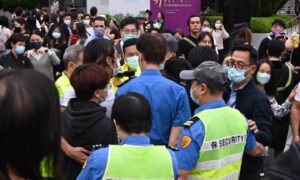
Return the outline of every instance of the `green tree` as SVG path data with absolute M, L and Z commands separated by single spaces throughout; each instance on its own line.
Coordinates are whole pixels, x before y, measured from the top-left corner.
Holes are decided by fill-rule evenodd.
M 254 9 L 253 15 L 259 17 L 266 17 L 271 16 L 277 12 L 288 0 L 254 0 L 252 1 Z
M 13 10 L 17 7 L 19 6 L 24 8 L 27 9 L 34 9 L 35 7 L 39 7 L 39 0 L 2 0 L 3 6 L 5 10 Z

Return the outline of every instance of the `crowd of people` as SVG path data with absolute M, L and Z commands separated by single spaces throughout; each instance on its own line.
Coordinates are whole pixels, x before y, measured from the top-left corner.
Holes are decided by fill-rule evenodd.
M 296 46 L 295 39 L 290 38 L 284 33 L 285 23 L 281 20 L 275 20 L 272 24 L 270 36 L 263 39 L 257 51 L 252 45 L 252 34 L 250 28 L 243 28 L 233 37 L 226 31 L 221 19 L 212 22 L 207 18 L 192 14 L 187 20 L 189 33 L 186 37 L 180 28 L 171 30 L 165 27 L 164 12 L 159 12 L 155 21 L 151 20 L 152 12 L 146 9 L 143 20 L 129 16 L 118 22 L 113 18 L 108 20 L 105 16 L 99 14 L 96 7 L 92 7 L 89 14 L 80 13 L 70 14 L 63 8 L 50 15 L 45 8 L 27 11 L 17 6 L 10 22 L 6 16 L 0 16 L 0 179 L 31 179 L 35 180 L 50 179 L 76 179 L 80 180 L 103 179 L 226 179 L 257 180 L 266 174 L 272 179 L 299 179 L 300 149 L 299 128 L 300 114 L 299 57 L 300 47 Z M 264 164 L 264 160 L 272 155 L 276 159 L 269 165 Z

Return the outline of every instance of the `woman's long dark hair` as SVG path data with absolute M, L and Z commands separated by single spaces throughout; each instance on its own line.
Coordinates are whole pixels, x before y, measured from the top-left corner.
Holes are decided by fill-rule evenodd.
M 88 38 L 85 26 L 82 22 L 78 22 L 80 23 L 76 23 L 77 32 L 79 37 L 81 38 L 79 39 L 87 39 Z
M 9 170 L 21 178 L 38 180 L 42 180 L 41 165 L 42 160 L 46 157 L 51 157 L 51 159 L 45 162 L 43 167 L 53 173 L 55 179 L 61 179 L 60 167 L 58 166 L 61 162 L 60 139 L 61 135 L 60 130 L 60 116 L 58 94 L 54 86 L 53 82 L 43 75 L 36 71 L 28 70 L 2 70 L 0 73 L 0 127 L 0 170 L 5 177 L 9 180 Z
M 60 30 L 61 36 L 58 40 L 58 44 L 60 45 L 65 44 L 67 44 L 66 36 L 64 32 L 59 25 L 52 25 L 54 26 L 50 28 L 48 35 L 49 48 L 53 48 L 55 45 L 55 41 L 56 41 L 52 36 L 52 34 L 57 27 Z
M 199 36 L 198 37 L 198 44 L 200 42 L 207 36 L 211 39 L 212 43 L 212 48 L 215 48 L 215 44 L 214 39 L 211 33 L 209 32 L 201 32 Z
M 264 63 L 268 64 L 271 68 L 271 74 L 270 72 L 271 76 L 270 81 L 266 84 L 264 85 L 265 89 L 265 93 L 269 96 L 273 96 L 276 95 L 276 88 L 275 81 L 274 77 L 273 66 L 272 62 L 268 59 L 261 59 L 257 64 L 257 68 L 255 74 L 254 73 L 254 78 L 256 82 L 257 83 L 258 83 L 256 79 L 256 75 L 259 70 L 259 69 Z

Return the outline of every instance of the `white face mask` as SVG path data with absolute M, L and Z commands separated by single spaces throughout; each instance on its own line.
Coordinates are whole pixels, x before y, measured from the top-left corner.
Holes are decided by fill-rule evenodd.
M 222 24 L 218 23 L 216 23 L 215 26 L 216 29 L 220 29 L 222 26 Z
M 90 26 L 90 20 L 83 20 L 84 25 L 88 26 L 89 24 Z
M 211 28 L 207 27 L 203 27 L 202 30 L 202 32 L 211 32 Z
M 64 23 L 68 25 L 72 24 L 71 23 L 71 20 L 64 20 Z

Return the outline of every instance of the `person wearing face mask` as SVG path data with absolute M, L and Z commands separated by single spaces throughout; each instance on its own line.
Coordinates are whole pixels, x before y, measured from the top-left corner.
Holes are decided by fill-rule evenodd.
M 125 83 L 131 78 L 140 76 L 141 72 L 141 70 L 139 66 L 139 60 L 138 56 L 139 54 L 137 48 L 136 50 L 136 46 L 138 39 L 134 38 L 133 38 L 126 41 L 125 42 L 123 46 L 123 57 L 125 61 L 125 64 L 121 66 L 120 70 L 122 71 L 119 73 L 132 72 L 132 76 L 131 77 L 129 76 L 113 77 L 112 79 L 112 83 L 114 92 L 116 92 L 118 88 L 118 87 L 123 86 L 121 85 Z
M 88 14 L 84 14 L 82 17 L 82 20 L 81 20 L 83 23 L 86 29 L 86 31 L 89 37 L 90 36 L 94 33 L 93 27 L 89 24 L 91 24 L 90 16 Z
M 33 68 L 32 64 L 29 59 L 25 56 L 24 55 L 26 47 L 26 39 L 28 39 L 21 34 L 13 34 L 8 41 L 11 42 L 11 51 L 9 54 L 5 55 L 0 58 L 0 68 L 11 69 L 16 69 Z
M 271 40 L 268 44 L 267 52 L 268 56 L 268 59 L 272 62 L 273 66 L 273 75 L 276 93 L 274 97 L 279 104 L 283 104 L 289 96 L 293 89 L 295 85 L 295 75 L 292 68 L 286 63 L 283 62 L 282 58 L 285 50 L 285 46 L 283 42 L 279 40 Z M 275 150 L 275 156 L 279 155 L 283 151 L 285 146 L 288 133 L 289 125 L 290 114 L 289 113 L 279 118 L 274 116 L 272 123 L 273 142 L 272 146 Z
M 113 121 L 106 116 L 106 108 L 99 105 L 102 102 L 104 102 L 108 95 L 109 83 L 110 78 L 108 74 L 102 66 L 94 64 L 85 64 L 75 69 L 70 78 L 70 82 L 74 89 L 76 94 L 76 98 L 71 99 L 67 107 L 62 116 L 61 123 L 61 129 L 62 135 L 70 145 L 83 147 L 90 151 L 95 147 L 101 145 L 116 144 L 118 143 L 116 131 Z M 82 168 L 81 164 L 76 162 L 76 161 L 65 155 L 64 164 L 65 162 L 65 168 L 63 172 L 65 173 L 66 179 L 76 179 L 77 176 Z
M 228 106 L 233 107 L 243 113 L 253 127 L 258 127 L 253 129 L 257 141 L 265 146 L 270 146 L 272 142 L 271 123 L 272 117 L 272 113 L 268 97 L 256 86 L 253 76 L 256 70 L 256 63 L 258 59 L 258 54 L 256 50 L 250 45 L 245 44 L 236 45 L 232 50 L 231 58 L 229 62 L 228 77 L 231 83 L 227 89 L 223 97 Z M 261 170 L 263 166 L 263 157 L 251 157 L 246 154 L 244 154 L 241 168 L 240 179 L 259 179 Z
M 94 19 L 93 20 L 92 24 L 93 28 L 93 32 L 94 31 L 92 35 L 88 37 L 89 38 L 85 41 L 84 46 L 87 46 L 89 42 L 90 42 L 95 39 L 108 39 L 109 41 L 109 37 L 105 35 L 106 27 L 106 21 L 104 17 L 99 16 Z
M 172 147 L 176 147 L 178 141 L 178 137 L 182 128 L 182 124 L 190 115 L 190 111 L 188 98 L 185 88 L 163 77 L 160 71 L 160 64 L 164 61 L 166 53 L 166 47 L 167 45 L 164 37 L 161 34 L 155 35 L 148 33 L 141 35 L 136 46 L 139 53 L 139 64 L 142 70 L 142 72 L 140 76 L 131 80 L 119 88 L 115 96 L 125 95 L 128 92 L 136 92 L 145 96 L 150 103 L 153 110 L 153 126 L 149 134 L 151 143 L 158 145 L 168 145 Z
M 63 22 L 59 25 L 63 31 L 64 35 L 65 34 L 67 42 L 68 42 L 68 45 L 70 45 L 70 37 L 72 33 L 72 29 L 71 22 L 72 21 L 71 14 L 64 14 L 63 17 Z
M 227 106 L 222 98 L 223 93 L 226 89 L 228 82 L 226 74 L 221 65 L 216 62 L 208 61 L 201 63 L 196 69 L 181 72 L 179 77 L 183 80 L 192 80 L 191 92 L 190 95 L 194 102 L 200 106 L 195 111 L 195 115 L 189 120 L 184 123 L 184 128 L 180 136 L 177 156 L 179 164 L 179 179 L 186 179 L 190 178 L 201 179 L 238 179 L 241 166 L 242 156 L 244 152 L 252 156 L 260 156 L 264 151 L 263 145 L 257 142 L 254 135 L 251 131 L 244 116 L 239 111 Z
M 162 33 L 162 34 L 166 40 L 167 44 L 167 49 L 165 59 L 161 65 L 160 64 L 160 69 L 163 73 L 165 65 L 166 61 L 167 61 L 172 58 L 175 57 L 176 57 L 176 53 L 178 49 L 178 40 L 170 33 Z
M 99 40 L 95 39 L 90 42 L 84 49 L 83 58 L 83 64 L 97 64 L 103 67 L 108 74 L 110 80 L 118 71 L 118 65 L 116 51 L 113 42 L 105 39 L 101 39 Z M 62 137 L 61 145 L 63 152 L 69 157 L 79 163 L 83 165 L 84 161 L 87 157 L 90 152 L 84 147 L 76 147 L 72 146 Z M 71 87 L 67 90 L 66 90 L 62 97 L 60 97 L 61 112 L 64 112 L 69 103 L 70 99 L 76 98 L 76 94 L 74 89 L 75 88 Z M 110 85 L 107 94 L 107 98 L 105 98 L 105 101 L 99 103 L 101 106 L 106 108 L 106 116 L 109 117 L 111 116 L 111 111 L 115 96 Z
M 68 46 L 68 42 L 65 35 L 63 31 L 59 25 L 53 25 L 48 34 L 48 48 L 54 51 L 59 58 L 60 60 L 60 64 L 55 66 L 54 67 L 54 71 L 55 79 L 58 77 L 65 68 L 62 59 L 63 59 L 63 55 L 65 51 L 65 50 Z
M 267 47 L 270 41 L 276 38 L 277 35 L 284 32 L 284 30 L 286 27 L 285 23 L 282 20 L 278 19 L 277 19 L 272 22 L 271 32 L 270 35 L 269 35 L 261 41 L 258 51 L 259 53 L 259 57 L 260 59 L 269 57 L 268 56 L 267 53 Z
M 255 77 L 256 83 L 259 88 L 260 89 L 268 95 L 270 101 L 271 107 L 273 114 L 273 116 L 277 118 L 281 118 L 286 115 L 290 112 L 290 108 L 294 99 L 296 92 L 296 87 L 292 90 L 287 99 L 280 105 L 275 98 L 276 92 L 275 82 L 274 75 L 273 71 L 274 71 L 272 62 L 270 60 L 266 59 L 261 59 L 257 65 L 257 71 L 255 75 Z M 273 140 L 275 135 L 276 134 L 273 134 Z
M 216 46 L 218 51 L 219 59 L 220 61 L 223 57 L 225 52 L 224 49 L 224 44 L 223 42 L 224 40 L 229 38 L 229 35 L 225 29 L 223 25 L 221 20 L 219 19 L 218 18 L 215 22 L 215 24 L 212 31 L 212 34 L 215 40 Z
M 124 18 L 120 23 L 120 31 L 121 39 L 117 43 L 115 46 L 116 49 L 118 53 L 119 54 L 117 55 L 122 57 L 123 52 L 123 48 L 124 42 L 130 39 L 134 38 L 138 38 L 139 34 L 138 28 L 138 24 L 137 20 L 133 17 L 129 17 L 131 16 Z M 123 57 L 121 60 L 121 64 L 125 63 L 125 61 Z
M 229 63 L 231 59 L 231 53 L 226 53 L 228 54 L 225 54 L 223 59 L 222 62 L 219 63 L 221 63 L 226 74 L 228 74 L 228 71 L 230 67 L 229 68 Z
M 212 32 L 211 25 L 210 27 L 211 22 L 210 19 L 206 18 L 207 17 L 202 17 L 201 20 L 201 24 L 202 26 L 201 31 L 203 32 L 207 32 L 211 33 Z
M 152 123 L 151 106 L 145 97 L 136 93 L 128 93 L 117 98 L 113 106 L 112 118 L 116 126 L 119 138 L 121 139 L 121 145 L 109 145 L 109 147 L 100 148 L 92 152 L 87 161 L 85 166 L 77 178 L 77 180 L 83 180 L 90 179 L 88 180 L 105 179 L 177 179 L 178 174 L 177 167 L 177 162 L 175 154 L 172 150 L 168 149 L 164 146 L 153 146 L 150 141 L 149 137 L 147 135 L 151 129 Z
M 35 70 L 36 70 L 48 77 L 49 79 L 54 80 L 53 67 L 54 65 L 58 65 L 60 63 L 60 59 L 57 56 L 54 51 L 42 46 L 44 39 L 44 34 L 38 30 L 34 30 L 31 36 L 30 37 L 30 47 L 33 48 L 25 53 L 25 54 L 31 62 Z

